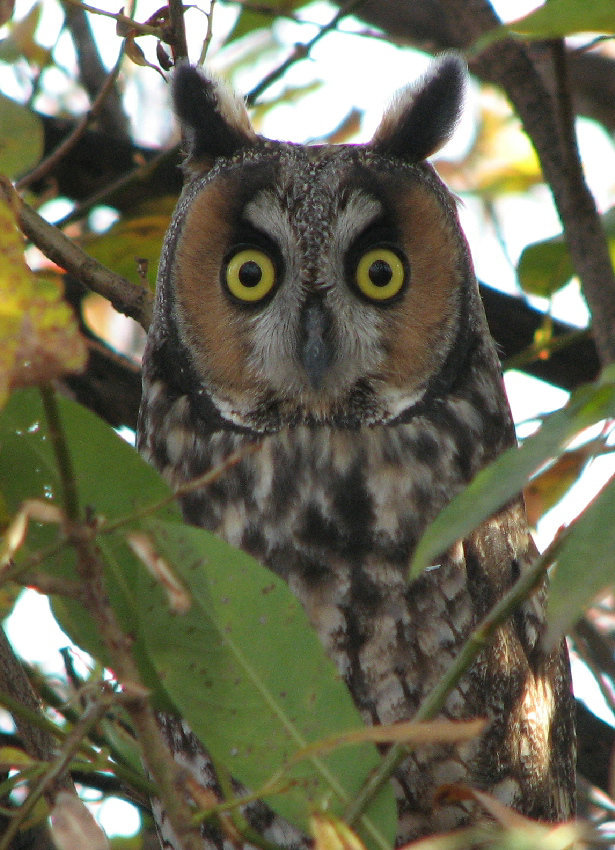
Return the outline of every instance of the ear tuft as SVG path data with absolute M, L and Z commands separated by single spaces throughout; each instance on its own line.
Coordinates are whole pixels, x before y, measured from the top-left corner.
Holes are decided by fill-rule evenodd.
M 385 114 L 372 140 L 370 146 L 379 153 L 400 158 L 411 163 L 419 162 L 437 151 L 451 136 L 460 114 L 467 75 L 467 67 L 462 59 L 454 54 L 447 54 L 438 61 L 418 84 L 410 86 L 401 91 L 389 110 Z
M 177 66 L 173 76 L 173 95 L 175 112 L 182 126 L 188 151 L 187 166 L 198 171 L 200 167 L 209 167 L 217 157 L 232 157 L 237 151 L 253 144 L 257 138 L 252 127 L 244 104 L 225 83 L 205 74 L 201 70 L 187 64 Z

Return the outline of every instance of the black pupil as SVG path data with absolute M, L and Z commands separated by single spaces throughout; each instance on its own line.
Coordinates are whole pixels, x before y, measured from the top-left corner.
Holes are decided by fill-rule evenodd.
M 241 284 L 246 287 L 254 287 L 258 285 L 262 277 L 262 270 L 259 264 L 254 261 L 247 261 L 241 265 L 238 275 Z
M 393 275 L 393 271 L 389 263 L 383 260 L 376 260 L 370 265 L 368 273 L 371 283 L 378 287 L 384 287 L 390 282 Z

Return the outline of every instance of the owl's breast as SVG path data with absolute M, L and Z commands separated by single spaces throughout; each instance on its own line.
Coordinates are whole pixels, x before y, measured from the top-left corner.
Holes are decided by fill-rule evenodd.
M 285 579 L 303 605 L 328 652 L 352 688 L 358 703 L 373 721 L 388 722 L 408 715 L 408 700 L 418 703 L 424 690 L 450 662 L 452 652 L 472 624 L 472 607 L 466 588 L 465 567 L 449 560 L 408 588 L 406 574 L 415 545 L 425 526 L 484 461 L 484 420 L 466 403 L 448 404 L 448 420 L 418 417 L 404 424 L 341 429 L 319 425 L 299 425 L 260 437 L 226 429 L 206 434 L 191 419 L 191 404 L 183 395 L 168 408 L 150 440 L 152 459 L 175 488 L 222 464 L 237 451 L 241 458 L 206 486 L 191 491 L 181 498 L 185 518 L 245 550 Z M 427 614 L 431 628 L 416 630 L 416 622 L 424 622 Z M 156 406 L 155 390 L 149 402 Z
M 300 602 L 367 722 L 384 724 L 409 719 L 446 672 L 474 627 L 533 555 L 520 501 L 510 504 L 411 583 L 407 583 L 407 568 L 417 542 L 427 524 L 465 483 L 512 439 L 508 410 L 498 403 L 497 384 L 486 376 L 482 393 L 473 389 L 437 402 L 402 421 L 350 428 L 303 424 L 264 435 L 217 427 L 217 420 L 199 420 L 197 406 L 188 395 L 171 395 L 161 379 L 149 384 L 140 422 L 140 448 L 175 488 L 218 468 L 220 473 L 180 496 L 185 518 L 244 549 L 285 579 Z M 400 832 L 406 839 L 436 828 L 431 819 L 432 789 L 443 781 L 472 780 L 484 786 L 502 788 L 503 801 L 532 800 L 547 768 L 517 763 L 515 707 L 536 676 L 530 664 L 543 614 L 524 610 L 522 629 L 515 620 L 502 629 L 494 643 L 448 696 L 443 712 L 448 718 L 491 717 L 491 724 L 484 738 L 458 748 L 437 747 L 411 755 L 404 766 Z M 437 826 L 461 824 L 468 815 L 462 807 Z
M 470 477 L 482 460 L 481 442 L 465 433 L 463 441 L 449 436 L 426 421 L 348 429 L 302 425 L 261 436 L 223 430 L 201 437 L 198 430 L 176 420 L 173 414 L 187 405 L 181 397 L 165 421 L 163 435 L 166 459 L 162 472 L 175 488 L 225 463 L 232 454 L 240 457 L 213 482 L 182 497 L 182 505 L 187 519 L 216 533 L 234 545 L 244 548 L 284 575 L 287 571 L 276 561 L 277 553 L 290 549 L 300 551 L 325 567 L 332 556 L 358 566 L 371 556 L 403 570 L 424 527 Z

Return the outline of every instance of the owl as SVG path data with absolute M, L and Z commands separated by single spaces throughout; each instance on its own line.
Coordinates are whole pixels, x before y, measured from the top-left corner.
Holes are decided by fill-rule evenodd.
M 307 146 L 264 139 L 254 132 L 243 104 L 219 82 L 187 64 L 174 71 L 174 104 L 187 143 L 186 184 L 165 238 L 159 270 L 155 310 L 143 362 L 143 393 L 138 432 L 138 448 L 175 488 L 224 462 L 230 454 L 259 443 L 212 485 L 181 496 L 184 518 L 245 550 L 289 583 L 367 723 L 386 724 L 411 719 L 422 701 L 446 671 L 470 632 L 536 556 L 521 500 L 515 498 L 409 585 L 406 572 L 424 528 L 483 466 L 516 441 L 495 348 L 488 331 L 468 247 L 457 216 L 455 200 L 426 159 L 448 139 L 460 112 L 466 74 L 462 60 L 450 55 L 438 60 L 423 81 L 399 93 L 368 144 Z M 482 816 L 473 803 L 459 800 L 435 806 L 434 793 L 442 784 L 461 782 L 487 791 L 524 814 L 552 821 L 567 819 L 574 811 L 574 733 L 568 660 L 563 647 L 545 655 L 540 646 L 543 596 L 540 591 L 506 622 L 448 698 L 442 714 L 449 718 L 486 717 L 484 734 L 469 744 L 421 746 L 407 756 L 393 778 L 398 804 L 398 843 L 470 823 Z M 160 718 L 174 756 L 211 788 L 217 783 L 206 754 L 181 719 Z M 305 847 L 307 841 L 260 804 L 246 809 L 246 817 L 261 834 L 284 847 Z M 232 845 L 211 826 L 203 828 L 203 848 Z M 165 846 L 176 846 L 163 812 L 156 812 Z

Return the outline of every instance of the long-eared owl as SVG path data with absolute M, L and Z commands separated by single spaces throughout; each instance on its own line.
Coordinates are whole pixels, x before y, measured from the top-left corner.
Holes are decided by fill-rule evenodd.
M 248 453 L 215 484 L 182 497 L 185 520 L 213 531 L 283 576 L 300 601 L 368 723 L 389 723 L 409 719 L 448 666 L 472 629 L 535 556 L 521 499 L 514 500 L 439 559 L 439 563 L 408 585 L 407 568 L 421 532 L 449 500 L 487 463 L 516 440 L 497 355 L 488 331 L 469 252 L 451 195 L 426 160 L 448 137 L 458 117 L 466 74 L 462 61 L 446 55 L 420 84 L 402 92 L 384 117 L 370 144 L 306 146 L 267 140 L 254 133 L 243 104 L 217 82 L 187 65 L 175 70 L 174 100 L 188 146 L 186 185 L 165 239 L 159 271 L 155 312 L 143 362 L 143 393 L 138 440 L 140 450 L 176 487 L 222 462 L 233 452 L 258 440 L 259 450 Z M 399 814 L 398 843 L 469 822 L 479 815 L 467 801 L 433 807 L 434 792 L 441 784 L 460 781 L 484 789 L 527 815 L 548 820 L 566 819 L 574 810 L 574 737 L 568 663 L 564 648 L 545 656 L 540 649 L 542 598 L 537 593 L 499 631 L 446 701 L 444 714 L 450 718 L 487 717 L 486 731 L 472 745 L 417 748 L 394 775 Z M 184 723 L 162 719 L 175 756 L 202 772 L 202 782 L 215 782 L 204 754 Z M 257 805 L 246 813 L 263 833 L 288 847 L 303 843 L 301 837 Z M 204 847 L 220 845 L 223 836 L 204 829 Z M 174 847 L 163 812 L 157 812 L 163 837 Z

